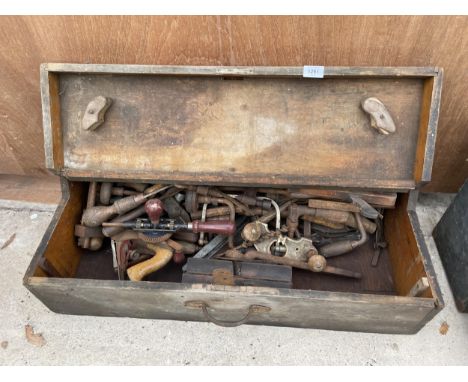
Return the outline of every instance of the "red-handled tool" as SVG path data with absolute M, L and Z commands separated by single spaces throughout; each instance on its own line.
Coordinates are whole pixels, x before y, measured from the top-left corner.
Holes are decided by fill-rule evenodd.
M 234 234 L 236 230 L 235 223 L 228 220 L 210 221 L 204 222 L 197 220 L 187 224 L 188 229 L 195 233 L 203 232 L 224 235 L 230 235 Z
M 234 222 L 221 220 L 215 221 L 204 222 L 196 220 L 190 223 L 186 223 L 172 219 L 159 219 L 159 223 L 154 223 L 149 219 L 136 219 L 138 220 L 127 222 L 110 222 L 101 224 L 105 227 L 121 227 L 143 232 L 146 234 L 154 234 L 172 232 L 176 232 L 180 230 L 188 230 L 197 233 L 202 232 L 225 235 L 231 235 L 235 233 L 236 228 Z

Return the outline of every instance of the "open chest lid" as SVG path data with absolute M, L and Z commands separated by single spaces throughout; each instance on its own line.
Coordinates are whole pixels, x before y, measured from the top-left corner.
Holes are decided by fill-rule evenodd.
M 324 67 L 323 78 L 309 78 L 304 67 L 211 67 L 70 64 L 43 64 L 40 69 L 46 161 L 47 168 L 70 179 L 165 181 L 185 183 L 344 187 L 390 190 L 409 190 L 430 180 L 434 151 L 442 78 L 442 71 L 436 68 L 376 68 Z M 386 136 L 371 126 L 371 116 L 363 110 L 362 101 L 373 96 L 383 103 L 395 125 L 395 132 Z M 84 125 L 87 115 L 99 96 L 110 99 L 111 105 L 104 114 L 104 123 L 93 130 Z

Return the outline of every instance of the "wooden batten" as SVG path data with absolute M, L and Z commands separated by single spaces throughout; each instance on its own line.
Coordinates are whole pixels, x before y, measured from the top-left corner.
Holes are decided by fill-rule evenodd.
M 299 78 L 303 77 L 303 66 L 224 66 L 154 65 L 97 64 L 47 63 L 42 65 L 43 69 L 53 72 L 83 73 L 94 74 L 107 74 L 111 73 L 118 74 L 145 75 L 182 76 L 230 76 L 237 77 L 241 76 L 252 77 L 288 77 Z M 324 78 L 347 77 L 363 77 L 367 76 L 386 77 L 432 77 L 438 68 L 430 67 L 357 67 L 335 66 L 324 67 Z
M 437 125 L 439 113 L 443 74 L 443 69 L 438 69 L 436 76 L 426 79 L 424 83 L 421 109 L 420 116 L 420 124 L 417 144 L 414 174 L 415 181 L 420 185 L 427 183 L 431 180 L 432 167 L 434 156 L 437 131 Z
M 63 158 L 64 156 L 62 140 L 62 129 L 60 105 L 59 74 L 44 70 L 44 64 L 41 68 L 41 93 L 43 109 L 43 118 L 44 140 L 46 159 L 46 167 L 50 170 L 55 171 L 55 170 L 63 167 L 64 163 Z

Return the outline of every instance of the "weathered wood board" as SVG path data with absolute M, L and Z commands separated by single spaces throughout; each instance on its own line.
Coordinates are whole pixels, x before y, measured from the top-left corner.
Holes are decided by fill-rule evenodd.
M 166 179 L 205 182 L 300 185 L 317 185 L 402 189 L 414 188 L 414 171 L 423 85 L 422 78 L 328 78 L 321 80 L 294 78 L 236 78 L 214 77 L 77 74 L 59 73 L 59 86 L 64 162 L 64 174 L 73 177 L 88 174 L 105 177 L 116 177 L 131 173 L 134 178 Z M 397 126 L 397 132 L 389 136 L 382 135 L 370 126 L 369 116 L 360 108 L 360 102 L 367 97 L 377 97 L 385 103 Z M 106 114 L 104 124 L 94 131 L 82 130 L 81 121 L 87 104 L 98 95 L 112 98 L 113 104 Z
M 414 298 L 391 296 L 377 296 L 346 293 L 336 293 L 252 287 L 141 282 L 137 284 L 127 281 L 73 280 L 63 283 L 61 279 L 32 278 L 27 280 L 27 287 L 53 311 L 58 313 L 103 316 L 125 316 L 130 317 L 206 321 L 200 309 L 186 306 L 188 301 L 201 301 L 206 302 L 213 317 L 226 321 L 236 321 L 245 316 L 250 306 L 258 305 L 270 308 L 269 312 L 253 316 L 248 322 L 252 324 L 369 332 L 410 334 L 417 332 L 436 311 L 432 299 Z

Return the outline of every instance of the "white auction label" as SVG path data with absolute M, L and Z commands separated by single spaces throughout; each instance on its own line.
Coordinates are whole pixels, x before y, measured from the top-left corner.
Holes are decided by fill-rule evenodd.
M 323 78 L 324 76 L 324 66 L 304 66 L 303 69 L 303 77 L 310 78 Z

